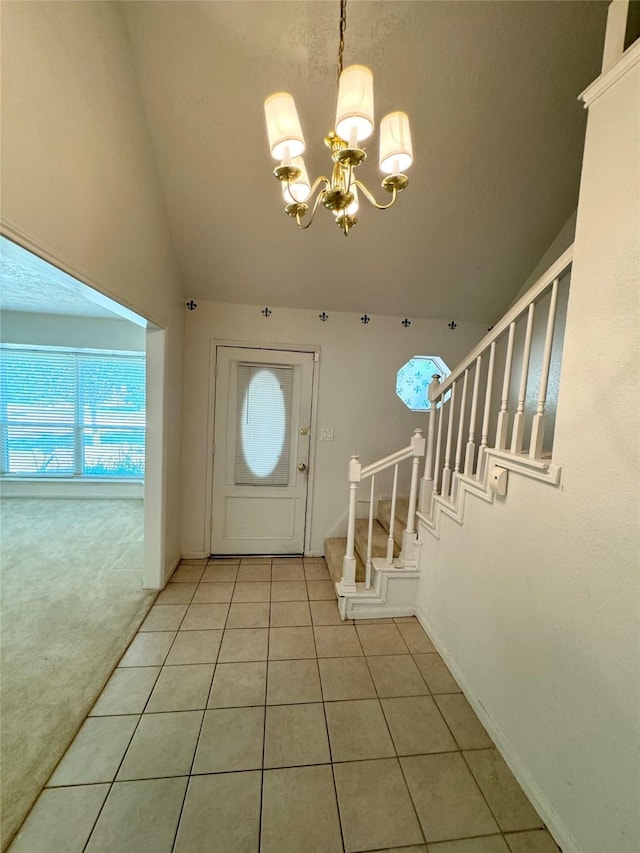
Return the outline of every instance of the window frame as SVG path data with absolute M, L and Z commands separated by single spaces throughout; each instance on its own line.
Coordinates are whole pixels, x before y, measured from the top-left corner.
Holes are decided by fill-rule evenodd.
M 0 360 L 4 359 L 4 353 L 49 353 L 62 356 L 72 356 L 74 370 L 73 423 L 49 420 L 43 421 L 9 419 L 7 408 L 8 403 L 5 391 L 5 371 L 0 372 L 0 479 L 48 481 L 54 480 L 108 482 L 120 483 L 133 482 L 140 483 L 144 481 L 144 462 L 146 458 L 146 399 L 143 407 L 143 424 L 100 424 L 99 428 L 103 431 L 128 429 L 142 434 L 143 472 L 139 477 L 134 474 L 118 475 L 83 473 L 87 465 L 85 432 L 93 427 L 84 420 L 84 408 L 86 385 L 82 378 L 82 363 L 97 359 L 136 361 L 144 365 L 146 386 L 146 353 L 137 351 L 96 349 L 76 347 L 66 347 L 30 344 L 18 344 L 2 342 L 0 346 Z M 40 471 L 17 472 L 8 470 L 10 449 L 9 430 L 11 426 L 70 430 L 72 434 L 73 472 L 53 471 L 49 473 Z

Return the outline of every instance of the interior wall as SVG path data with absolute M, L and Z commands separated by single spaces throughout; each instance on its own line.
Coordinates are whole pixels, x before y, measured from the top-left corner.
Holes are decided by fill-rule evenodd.
M 127 320 L 65 315 L 39 314 L 31 312 L 3 311 L 0 327 L 0 342 L 10 344 L 98 349 L 132 352 L 145 352 L 145 329 Z M 39 497 L 96 499 L 113 498 L 143 499 L 144 490 L 143 483 L 90 480 L 50 479 L 17 477 L 13 479 L 2 479 L 1 493 L 4 498 L 35 498 Z
M 10 344 L 18 344 L 114 350 L 118 351 L 145 352 L 145 329 L 126 320 L 65 315 L 39 314 L 31 312 L 3 311 L 0 327 L 0 342 Z
M 204 554 L 208 547 L 207 501 L 209 454 L 208 421 L 211 395 L 210 360 L 212 341 L 239 342 L 283 346 L 319 346 L 317 429 L 334 428 L 334 441 L 315 441 L 316 448 L 310 552 L 322 555 L 324 539 L 345 531 L 348 494 L 347 465 L 351 453 L 359 453 L 364 464 L 407 445 L 414 427 L 426 428 L 426 415 L 410 412 L 395 394 L 396 371 L 415 354 L 440 355 L 452 368 L 487 331 L 483 324 L 461 323 L 452 331 L 445 320 L 414 319 L 406 329 L 399 318 L 373 316 L 368 324 L 361 323 L 360 314 L 332 312 L 325 323 L 320 320 L 318 311 L 274 308 L 267 319 L 260 313 L 263 307 L 199 301 L 197 309 L 188 313 L 186 330 L 182 540 L 184 554 Z
M 423 528 L 419 612 L 513 768 L 566 853 L 635 853 L 640 848 L 638 743 L 639 739 L 638 555 L 640 551 L 638 508 L 639 465 L 638 454 L 639 417 L 638 284 L 640 277 L 640 137 L 636 108 L 640 100 L 640 50 L 634 65 L 590 106 L 577 220 L 574 261 L 556 425 L 554 462 L 563 468 L 559 489 L 510 473 L 507 497 L 490 505 L 468 497 L 462 528 L 444 516 L 439 541 Z
M 180 471 L 184 314 L 183 295 L 172 252 L 172 243 L 161 198 L 126 28 L 119 5 L 110 3 L 36 2 L 2 4 L 2 199 L 1 228 L 5 235 L 166 330 L 166 379 L 163 432 L 166 448 L 163 488 L 166 501 L 164 544 L 165 577 L 179 559 Z
M 577 210 L 572 213 L 563 227 L 539 261 L 533 269 L 516 295 L 513 300 L 512 305 L 520 299 L 530 287 L 534 285 L 539 278 L 553 263 L 574 242 L 576 225 Z

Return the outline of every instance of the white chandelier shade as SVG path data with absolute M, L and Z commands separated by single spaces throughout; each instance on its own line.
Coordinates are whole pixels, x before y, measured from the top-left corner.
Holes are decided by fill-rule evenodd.
M 284 92 L 276 92 L 266 99 L 264 104 L 267 129 L 270 150 L 273 158 L 279 161 L 287 161 L 304 153 L 305 149 L 305 143 L 294 100 L 291 94 Z
M 373 133 L 374 125 L 373 75 L 370 69 L 361 65 L 353 65 L 344 69 L 340 75 L 335 128 L 338 135 L 356 148 L 357 143 L 365 140 Z
M 387 209 L 395 204 L 399 194 L 407 187 L 409 180 L 404 171 L 413 164 L 413 150 L 408 116 L 399 110 L 385 115 L 380 124 L 379 164 L 384 177 L 380 186 L 391 196 L 388 202 L 378 202 L 370 190 L 356 175 L 368 157 L 362 143 L 374 133 L 374 100 L 372 71 L 364 65 L 353 65 L 343 68 L 344 39 L 347 0 L 340 0 L 340 33 L 338 55 L 338 95 L 334 130 L 330 130 L 324 140 L 331 153 L 331 171 L 310 181 L 302 155 L 305 151 L 305 142 L 293 97 L 288 92 L 275 92 L 264 101 L 268 140 L 271 154 L 279 163 L 273 170 L 274 177 L 281 182 L 285 213 L 302 229 L 310 227 L 321 204 L 333 214 L 336 224 L 346 236 L 358 221 L 362 199 L 378 210 Z
M 304 203 L 310 195 L 311 187 L 303 157 L 299 156 L 291 159 L 291 166 L 300 170 L 300 174 L 289 182 L 283 182 L 282 186 L 285 203 Z
M 349 187 L 349 189 L 353 196 L 353 200 L 346 210 L 346 213 L 351 216 L 355 216 L 359 209 L 359 204 L 358 191 L 356 183 L 355 177 L 354 177 Z
M 403 112 L 398 111 L 387 114 L 380 122 L 380 170 L 386 174 L 399 174 L 409 168 L 413 162 L 413 150 L 408 116 Z

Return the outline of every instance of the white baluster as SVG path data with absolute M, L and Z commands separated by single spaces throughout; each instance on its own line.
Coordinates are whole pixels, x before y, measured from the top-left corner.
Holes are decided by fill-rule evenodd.
M 552 286 L 545 340 L 540 383 L 537 404 L 537 410 L 533 420 L 529 456 L 533 459 L 540 458 L 543 448 L 546 400 L 554 329 L 559 279 L 555 279 Z
M 372 546 L 374 511 L 375 487 L 375 475 L 371 475 L 371 479 L 368 526 L 367 552 L 366 554 L 365 577 L 365 588 L 370 590 L 371 584 L 372 552 Z
M 472 395 L 468 442 L 466 448 L 464 470 L 465 475 L 472 475 L 475 456 L 475 425 L 476 421 L 480 374 L 481 370 L 482 356 L 479 355 L 476 360 L 473 390 Z
M 498 416 L 496 435 L 496 448 L 503 451 L 506 447 L 509 417 L 508 408 L 508 403 L 515 334 L 515 322 L 511 322 L 509 329 L 508 340 L 502 388 L 501 407 Z
M 355 518 L 357 486 L 360 481 L 361 466 L 358 455 L 352 455 L 349 462 L 348 471 L 348 477 L 350 484 L 346 554 L 343 559 L 343 575 L 339 587 L 339 594 L 356 592 L 356 561 L 354 548 L 355 534 Z
M 440 381 L 440 376 L 436 373 L 432 378 L 428 391 L 428 396 L 430 403 L 430 408 L 428 414 L 428 429 L 426 454 L 423 478 L 421 484 L 420 499 L 419 503 L 421 511 L 425 512 L 430 505 L 433 491 L 433 462 L 435 431 L 437 414 L 435 404 L 437 398 Z
M 487 380 L 485 396 L 482 428 L 481 443 L 479 448 L 476 472 L 477 479 L 481 478 L 483 472 L 484 456 L 488 442 L 489 423 L 494 369 L 496 342 L 494 340 L 491 344 L 487 374 Z
M 398 463 L 394 467 L 394 472 L 392 494 L 390 513 L 389 534 L 387 544 L 386 560 L 388 566 L 393 564 L 394 539 L 397 492 L 398 468 Z
M 403 565 L 415 565 L 416 556 L 415 545 L 417 537 L 415 523 L 418 488 L 420 459 L 425 453 L 425 439 L 422 434 L 422 429 L 416 428 L 412 437 L 411 444 L 413 449 L 411 478 L 407 522 L 407 526 L 403 534 L 403 539 L 401 560 Z
M 524 411 L 531 346 L 535 306 L 532 302 L 529 306 L 526 329 L 517 406 L 513 427 L 511 447 L 511 453 L 520 453 L 522 448 L 524 433 L 525 418 Z
M 425 440 L 422 433 L 422 429 L 416 428 L 411 440 L 411 444 L 413 448 L 412 467 L 408 512 L 406 533 L 411 534 L 415 534 L 415 518 L 417 498 L 420 458 L 425 454 Z
M 460 473 L 461 464 L 465 414 L 469 370 L 467 368 L 464 373 L 462 399 L 459 414 L 458 428 L 456 448 L 454 475 Z M 451 501 L 455 501 L 457 495 L 458 483 L 458 477 L 453 476 Z
M 454 414 L 455 410 L 456 382 L 454 381 L 451 387 L 451 397 L 449 403 L 449 416 L 446 441 L 444 465 L 442 479 L 442 489 L 441 494 L 443 498 L 448 499 L 450 493 L 451 475 L 451 460 L 452 438 Z
M 433 495 L 438 494 L 438 490 L 440 475 L 440 459 L 442 431 L 444 404 L 444 393 L 440 399 L 440 404 L 438 422 L 438 426 L 436 444 L 436 448 L 434 458 L 433 489 Z M 433 499 L 430 507 L 433 508 Z

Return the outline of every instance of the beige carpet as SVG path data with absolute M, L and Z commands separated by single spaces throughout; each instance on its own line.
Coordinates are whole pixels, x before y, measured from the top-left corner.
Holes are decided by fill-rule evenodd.
M 152 604 L 155 593 L 142 590 L 143 542 L 143 502 L 122 500 L 65 500 L 5 499 L 0 502 L 2 692 L 0 701 L 2 846 L 4 850 L 82 722 L 118 660 Z

